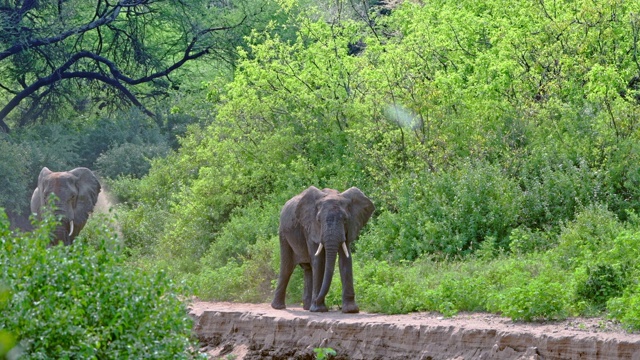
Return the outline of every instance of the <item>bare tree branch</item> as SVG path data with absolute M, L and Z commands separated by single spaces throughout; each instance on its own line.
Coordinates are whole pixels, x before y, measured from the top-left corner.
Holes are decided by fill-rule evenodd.
M 217 32 L 233 31 L 243 25 L 251 15 L 246 14 L 229 25 L 208 27 L 194 32 L 195 24 L 191 23 L 188 12 L 181 13 L 186 21 L 189 26 L 180 27 L 181 35 L 176 43 L 166 46 L 164 51 L 149 52 L 150 48 L 146 42 L 146 28 L 156 21 L 163 23 L 154 17 L 161 13 L 152 4 L 167 7 L 171 5 L 151 0 L 119 0 L 115 4 L 99 0 L 91 11 L 91 21 L 85 24 L 49 37 L 29 38 L 33 29 L 22 27 L 19 31 L 26 30 L 26 39 L 16 40 L 0 53 L 0 61 L 11 58 L 14 62 L 11 68 L 18 73 L 12 80 L 15 86 L 11 88 L 9 84 L 0 84 L 0 90 L 13 97 L 0 109 L 0 131 L 9 132 L 10 128 L 5 120 L 26 98 L 32 101 L 27 112 L 19 116 L 16 125 L 23 126 L 37 115 L 45 94 L 49 98 L 62 95 L 56 83 L 70 79 L 80 79 L 100 82 L 116 89 L 122 96 L 118 98 L 140 108 L 149 116 L 156 116 L 139 101 L 146 95 L 158 94 L 153 90 L 136 94 L 132 87 L 147 83 L 156 83 L 156 79 L 165 78 L 172 83 L 168 76 L 188 62 L 209 54 L 220 56 L 221 51 L 231 51 L 233 46 L 215 39 L 212 35 Z M 35 1 L 30 7 L 23 3 L 23 15 L 32 10 L 39 16 L 38 11 L 43 11 Z M 56 18 L 65 13 L 61 1 L 55 11 Z M 23 72 L 20 61 L 24 59 L 28 60 Z M 184 8 L 193 11 L 190 3 L 183 3 Z M 173 55 L 176 48 L 178 59 L 169 60 Z M 73 84 L 77 88 L 83 87 L 83 81 Z M 86 42 L 94 38 L 98 41 Z
M 8 57 L 19 53 L 27 49 L 31 49 L 60 42 L 71 36 L 81 34 L 109 23 L 115 20 L 122 8 L 122 7 L 119 3 L 110 13 L 99 19 L 83 26 L 62 33 L 56 36 L 43 39 L 35 39 L 28 41 L 25 43 L 17 43 L 0 53 L 0 61 Z

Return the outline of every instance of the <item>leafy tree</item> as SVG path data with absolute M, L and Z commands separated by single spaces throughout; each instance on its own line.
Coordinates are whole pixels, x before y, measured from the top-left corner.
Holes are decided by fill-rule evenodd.
M 0 110 L 0 130 L 10 132 L 10 124 L 20 127 L 33 122 L 61 115 L 62 109 L 78 113 L 101 112 L 126 104 L 136 106 L 149 116 L 154 115 L 147 104 L 165 97 L 183 84 L 183 80 L 175 74 L 189 62 L 206 56 L 216 60 L 217 64 L 234 62 L 236 47 L 242 44 L 242 36 L 258 23 L 266 13 L 267 2 L 260 1 L 245 2 L 158 0 L 82 1 L 84 0 L 56 1 L 0 1 L 0 99 L 8 101 Z

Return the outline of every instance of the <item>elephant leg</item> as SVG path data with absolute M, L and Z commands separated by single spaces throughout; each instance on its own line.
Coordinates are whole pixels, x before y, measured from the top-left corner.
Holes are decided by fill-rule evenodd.
M 312 268 L 309 263 L 304 263 L 300 264 L 304 271 L 304 283 L 303 306 L 303 310 L 309 310 L 311 306 L 312 298 L 313 285 Z
M 339 259 L 339 264 L 342 286 L 342 313 L 359 313 L 359 308 L 355 301 L 355 292 L 353 282 L 352 257 L 348 258 L 341 253 Z
M 313 256 L 312 261 L 313 292 L 312 299 L 312 304 L 310 308 L 311 312 L 327 312 L 328 310 L 326 306 L 324 296 L 321 300 L 318 297 L 322 285 L 326 262 L 325 258 L 324 253 L 317 256 Z
M 295 264 L 294 260 L 295 256 L 292 247 L 283 239 L 281 239 L 280 244 L 281 255 L 280 268 L 280 273 L 277 286 L 275 291 L 274 298 L 271 304 L 272 308 L 277 309 L 285 309 L 286 307 L 285 301 L 286 293 L 286 289 L 291 276 L 295 268 Z

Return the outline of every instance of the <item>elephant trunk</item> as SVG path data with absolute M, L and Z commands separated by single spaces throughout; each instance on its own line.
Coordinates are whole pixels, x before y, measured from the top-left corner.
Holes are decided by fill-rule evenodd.
M 61 241 L 66 245 L 71 245 L 74 238 L 73 234 L 76 227 L 77 227 L 73 220 L 69 218 L 64 215 L 60 215 L 60 224 L 55 228 L 54 233 L 54 239 L 52 239 L 52 245 L 54 245 Z M 64 214 L 63 212 L 59 214 Z
M 325 255 L 326 253 L 325 262 L 325 266 L 323 278 L 322 285 L 318 294 L 318 299 L 324 299 L 328 292 L 330 287 L 333 276 L 338 250 L 337 246 L 325 246 Z

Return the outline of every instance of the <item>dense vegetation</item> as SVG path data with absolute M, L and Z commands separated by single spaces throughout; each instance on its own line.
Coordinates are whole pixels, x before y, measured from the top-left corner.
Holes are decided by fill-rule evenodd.
M 192 323 L 180 294 L 182 290 L 162 272 L 150 272 L 128 266 L 119 251 L 115 235 L 107 226 L 91 226 L 75 246 L 46 248 L 50 241 L 49 236 L 55 225 L 55 217 L 49 216 L 31 233 L 11 234 L 7 217 L 3 212 L 0 217 L 0 281 L 3 286 L 3 295 L 0 299 L 0 358 L 14 345 L 10 358 L 46 359 L 51 358 L 80 358 L 84 359 L 121 358 L 193 359 L 198 357 L 194 340 L 191 333 Z
M 269 4 L 270 19 L 243 38 L 229 68 L 210 64 L 198 79 L 183 80 L 188 91 L 176 91 L 154 119 L 134 110 L 78 121 L 64 118 L 16 131 L 0 143 L 4 155 L 0 168 L 11 176 L 1 178 L 0 205 L 17 211 L 25 205 L 32 179 L 44 163 L 69 168 L 79 163 L 96 169 L 119 200 L 118 216 L 127 263 L 164 271 L 173 279 L 186 281 L 193 293 L 207 300 L 268 301 L 276 275 L 278 212 L 285 201 L 310 185 L 340 189 L 357 186 L 374 200 L 377 210 L 354 248 L 354 269 L 357 298 L 362 310 L 394 313 L 433 309 L 448 315 L 467 310 L 498 312 L 517 320 L 560 319 L 570 315 L 601 315 L 617 319 L 630 329 L 640 329 L 640 267 L 636 264 L 640 245 L 640 62 L 638 58 L 640 4 L 622 1 L 437 1 L 401 4 L 341 2 L 326 5 L 284 0 Z M 301 277 L 291 283 L 290 301 L 300 301 Z M 339 281 L 335 281 L 328 300 L 339 305 Z M 28 165 L 20 166 L 27 153 Z

